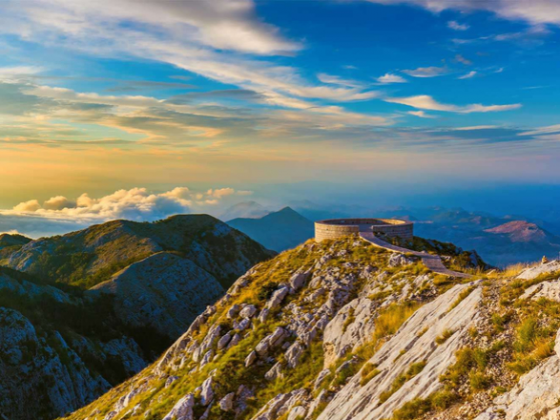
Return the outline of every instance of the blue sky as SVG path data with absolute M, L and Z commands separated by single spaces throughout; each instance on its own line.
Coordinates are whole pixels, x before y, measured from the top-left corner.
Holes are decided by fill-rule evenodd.
M 101 200 L 122 189 L 146 188 L 147 195 L 168 193 L 177 187 L 190 188 L 190 194 L 180 193 L 184 209 L 216 205 L 218 200 L 206 191 L 230 188 L 243 194 L 274 184 L 322 181 L 351 184 L 356 181 L 405 183 L 428 182 L 448 188 L 454 183 L 556 183 L 560 182 L 559 52 L 560 4 L 553 0 L 481 2 L 477 0 L 266 1 L 240 0 L 185 1 L 81 0 L 34 0 L 23 2 L 6 0 L 0 6 L 0 206 L 10 214 L 25 213 L 74 217 L 94 211 L 76 199 L 84 193 Z M 64 197 L 59 207 L 44 203 L 54 197 Z

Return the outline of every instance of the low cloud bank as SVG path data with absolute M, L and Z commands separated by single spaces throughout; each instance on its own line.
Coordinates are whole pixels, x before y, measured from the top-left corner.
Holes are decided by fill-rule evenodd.
M 129 190 L 120 190 L 100 198 L 92 198 L 86 192 L 75 199 L 71 199 L 60 195 L 52 197 L 42 203 L 35 198 L 21 203 L 8 210 L 0 210 L 0 231 L 8 232 L 15 231 L 33 237 L 64 233 L 85 227 L 93 223 L 101 223 L 109 220 L 124 219 L 139 221 L 152 221 L 165 218 L 177 214 L 182 214 L 195 212 L 205 212 L 219 205 L 222 201 L 239 196 L 246 196 L 253 193 L 249 191 L 237 190 L 228 187 L 212 189 L 202 192 L 192 191 L 186 187 L 178 187 L 169 191 L 158 193 L 149 192 L 146 188 L 133 188 Z

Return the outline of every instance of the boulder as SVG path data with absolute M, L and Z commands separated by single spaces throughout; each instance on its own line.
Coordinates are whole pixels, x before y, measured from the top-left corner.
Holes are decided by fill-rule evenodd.
M 229 332 L 220 338 L 220 339 L 217 344 L 218 351 L 219 350 L 220 350 L 227 346 L 231 339 L 231 332 Z
M 234 304 L 228 311 L 226 315 L 226 316 L 228 319 L 232 319 L 236 318 L 241 308 L 240 305 L 236 304 Z
M 304 286 L 310 276 L 310 272 L 307 272 L 303 273 L 296 273 L 290 278 L 289 283 L 291 288 L 294 292 L 298 290 Z
M 288 287 L 283 287 L 275 291 L 269 300 L 266 305 L 266 308 L 273 310 L 278 309 L 285 298 L 288 295 L 289 291 Z
M 305 347 L 298 340 L 291 345 L 285 353 L 286 361 L 289 367 L 293 369 L 298 365 L 301 358 L 305 351 Z
M 214 397 L 214 394 L 212 386 L 213 380 L 212 376 L 209 376 L 203 383 L 201 388 L 201 392 L 200 396 L 201 400 L 201 405 L 206 406 L 210 404 Z
M 241 318 L 248 319 L 253 317 L 257 311 L 257 308 L 253 305 L 247 305 L 240 311 L 239 315 Z
M 249 367 L 250 366 L 255 362 L 257 358 L 257 354 L 256 351 L 253 351 L 246 357 L 245 362 L 245 367 Z
M 410 257 L 403 254 L 396 253 L 392 253 L 389 257 L 388 262 L 388 266 L 391 267 L 397 267 L 404 266 L 412 264 L 418 260 L 414 257 Z
M 233 408 L 233 404 L 235 396 L 235 393 L 231 392 L 233 393 L 229 393 L 225 396 L 219 401 L 219 406 L 222 411 L 231 411 Z
M 193 394 L 188 394 L 180 399 L 171 410 L 162 420 L 194 420 L 193 410 L 195 403 L 195 399 Z

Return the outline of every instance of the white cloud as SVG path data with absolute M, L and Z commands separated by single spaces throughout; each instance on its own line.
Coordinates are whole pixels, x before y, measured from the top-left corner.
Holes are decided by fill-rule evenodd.
M 520 136 L 536 136 L 560 133 L 560 124 L 555 125 L 541 127 L 538 127 L 533 130 L 528 131 L 519 133 Z
M 0 235 L 6 234 L 11 235 L 21 235 L 21 234 L 18 230 L 14 229 L 7 231 L 0 231 Z
M 363 84 L 359 82 L 354 80 L 344 79 L 334 75 L 330 75 L 323 73 L 316 75 L 320 81 L 327 84 L 331 84 L 349 87 L 356 88 L 362 88 Z
M 430 95 L 419 95 L 415 96 L 402 98 L 386 98 L 385 101 L 392 103 L 396 103 L 406 105 L 418 109 L 438 111 L 446 112 L 467 113 L 482 112 L 480 113 L 491 112 L 495 112 L 511 110 L 520 108 L 522 104 L 496 105 L 491 105 L 487 106 L 479 104 L 475 104 L 463 106 L 450 105 L 438 103 Z
M 42 208 L 39 202 L 39 201 L 35 199 L 36 200 L 31 200 L 24 202 L 21 203 L 15 206 L 13 210 L 16 212 L 33 212 L 37 211 Z
M 430 119 L 435 118 L 437 117 L 424 113 L 426 112 L 419 110 L 421 111 L 408 111 L 407 114 L 422 118 L 426 118 Z
M 63 196 L 57 196 L 51 198 L 43 203 L 43 208 L 47 210 L 62 210 L 76 207 L 76 203 L 69 200 Z
M 0 210 L 0 215 L 7 216 L 17 216 L 41 218 L 84 223 L 117 219 L 125 219 L 141 221 L 149 221 L 164 218 L 174 214 L 191 213 L 192 206 L 217 205 L 226 197 L 236 195 L 248 195 L 250 191 L 243 190 L 237 191 L 232 188 L 225 188 L 211 189 L 203 193 L 191 191 L 188 187 L 177 187 L 171 190 L 161 193 L 151 193 L 145 188 L 133 188 L 129 190 L 120 190 L 100 198 L 92 198 L 86 192 L 74 201 L 59 195 L 46 200 L 41 207 L 39 200 L 30 200 L 19 204 L 10 210 Z
M 102 0 L 94 2 L 66 0 L 38 0 L 21 3 L 13 0 L 3 2 L 3 12 L 0 16 L 0 32 L 17 35 L 26 40 L 82 53 L 107 57 L 133 57 L 164 62 L 222 83 L 234 85 L 242 89 L 254 92 L 261 102 L 272 107 L 297 109 L 310 114 L 320 114 L 322 118 L 342 118 L 355 119 L 356 114 L 335 106 L 325 106 L 322 101 L 336 103 L 368 100 L 379 96 L 378 92 L 364 90 L 360 83 L 335 76 L 322 75 L 323 84 L 314 84 L 302 77 L 298 69 L 250 57 L 255 55 L 293 54 L 302 47 L 299 43 L 286 40 L 277 28 L 263 22 L 257 17 L 253 0 L 231 0 L 168 2 L 149 0 L 138 2 L 134 0 Z M 143 96 L 121 96 L 101 95 L 48 86 L 30 86 L 27 94 L 67 101 L 118 106 L 119 120 L 132 114 L 124 107 L 131 107 L 138 113 L 149 107 L 162 107 L 164 101 Z M 362 121 L 375 125 L 385 125 L 391 122 L 386 118 L 363 114 Z M 217 135 L 223 131 L 206 127 L 202 130 L 204 136 Z M 190 124 L 181 124 L 189 134 L 201 132 Z M 202 113 L 192 106 L 188 111 L 193 114 Z M 104 116 L 105 123 L 115 119 Z M 135 116 L 145 119 L 145 114 Z
M 462 76 L 458 77 L 458 79 L 469 79 L 474 77 L 478 74 L 477 73 L 476 71 L 470 71 L 470 72 Z
M 70 37 L 77 38 L 85 37 L 90 32 L 100 37 L 105 27 L 113 28 L 122 22 L 148 25 L 156 31 L 177 39 L 187 37 L 201 44 L 215 49 L 230 50 L 260 54 L 271 54 L 293 52 L 301 48 L 299 43 L 284 39 L 280 34 L 278 29 L 261 21 L 256 15 L 254 2 L 250 0 L 175 1 L 146 0 L 139 2 L 132 0 L 98 0 L 94 2 L 66 0 L 36 0 L 27 2 L 11 1 L 3 2 L 4 15 L 12 15 L 12 20 L 6 23 L 7 27 L 12 27 L 18 23 L 13 17 L 28 18 L 41 27 L 35 29 L 50 30 L 63 33 Z
M 465 31 L 469 29 L 470 27 L 469 25 L 465 24 L 461 24 L 456 21 L 449 21 L 447 24 L 447 26 L 451 29 L 459 31 Z
M 223 197 L 235 194 L 235 190 L 232 188 L 227 187 L 229 188 L 211 189 L 207 191 L 207 195 L 213 197 L 218 198 L 218 199 Z
M 478 10 L 483 10 L 496 13 L 500 17 L 513 20 L 523 20 L 535 25 L 546 24 L 553 24 L 560 25 L 560 3 L 556 0 L 491 0 L 487 1 L 473 0 L 367 0 L 373 3 L 383 4 L 387 5 L 392 4 L 401 4 L 405 3 L 423 7 L 429 10 L 437 13 L 447 10 L 456 10 L 466 12 L 470 12 Z
M 407 83 L 408 81 L 402 77 L 401 76 L 388 73 L 384 74 L 386 75 L 381 76 L 376 79 L 379 83 L 385 84 L 396 83 Z
M 477 126 L 473 126 L 459 127 L 450 128 L 450 130 L 455 131 L 471 131 L 480 130 L 495 129 L 499 128 L 499 126 L 491 125 L 481 125 Z
M 433 66 L 431 67 L 421 67 L 416 69 L 408 70 L 403 70 L 403 72 L 413 77 L 424 78 L 429 78 L 434 77 L 441 76 L 447 73 L 448 69 L 445 67 L 439 67 Z

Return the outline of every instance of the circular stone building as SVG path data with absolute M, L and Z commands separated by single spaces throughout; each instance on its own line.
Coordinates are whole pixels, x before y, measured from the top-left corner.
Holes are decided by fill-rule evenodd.
M 327 239 L 335 239 L 354 234 L 359 234 L 360 232 L 381 233 L 389 237 L 399 237 L 405 239 L 413 239 L 413 223 L 406 221 L 394 219 L 377 219 L 357 218 L 355 219 L 332 219 L 319 221 L 315 223 L 315 237 L 316 241 L 321 241 Z

